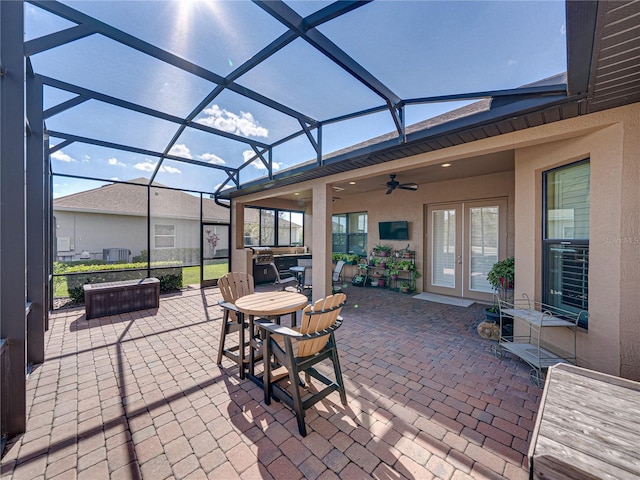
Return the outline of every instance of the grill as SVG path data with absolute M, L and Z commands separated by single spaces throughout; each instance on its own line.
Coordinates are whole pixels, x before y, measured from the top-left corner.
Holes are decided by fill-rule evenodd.
M 255 261 L 255 265 L 268 265 L 274 263 L 274 255 L 272 249 L 269 247 L 252 247 L 253 253 L 253 257 Z

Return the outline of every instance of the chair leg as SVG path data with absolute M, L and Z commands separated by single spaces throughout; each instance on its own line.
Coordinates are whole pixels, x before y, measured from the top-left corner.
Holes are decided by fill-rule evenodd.
M 266 405 L 270 405 L 272 395 L 271 374 L 271 350 L 270 346 L 271 336 L 269 332 L 266 332 L 266 336 L 263 342 L 263 355 L 264 371 L 263 375 L 264 395 L 264 401 Z
M 239 323 L 239 338 L 238 359 L 239 373 L 240 379 L 245 379 L 245 364 L 244 360 L 245 346 L 245 339 L 244 316 L 242 313 L 237 313 L 237 319 Z
M 229 316 L 229 311 L 225 308 L 223 315 L 221 331 L 218 351 L 217 358 L 217 365 L 221 365 L 223 353 L 226 337 L 228 327 L 227 327 Z
M 297 421 L 300 435 L 306 437 L 307 433 L 304 418 L 304 409 L 302 404 L 302 400 L 299 383 L 300 380 L 297 366 L 295 362 L 293 350 L 290 338 L 285 338 L 285 344 L 288 363 L 287 368 L 289 372 L 289 379 L 291 386 L 293 408 L 296 414 Z
M 340 397 L 342 402 L 343 406 L 347 405 L 346 393 L 345 390 L 338 353 L 335 343 L 335 339 L 332 332 L 331 336 L 332 350 L 332 362 L 334 366 L 334 372 L 337 385 L 338 383 Z

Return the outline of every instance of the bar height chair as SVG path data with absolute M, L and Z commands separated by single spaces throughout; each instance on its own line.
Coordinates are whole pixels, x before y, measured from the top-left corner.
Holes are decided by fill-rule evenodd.
M 245 366 L 244 347 L 248 346 L 248 340 L 245 342 L 245 330 L 248 326 L 248 322 L 243 321 L 243 316 L 239 314 L 235 306 L 235 302 L 241 297 L 249 294 L 254 293 L 254 280 L 252 275 L 242 272 L 229 272 L 218 280 L 218 283 L 223 299 L 218 303 L 224 310 L 217 359 L 217 364 L 221 365 L 223 355 L 238 364 L 240 372 L 240 378 L 244 380 L 245 374 Z M 239 332 L 238 346 L 237 344 L 225 350 L 225 343 L 227 334 Z
M 339 293 L 317 301 L 303 309 L 300 327 L 289 328 L 264 320 L 257 323 L 264 335 L 263 346 L 264 369 L 263 378 L 265 403 L 269 406 L 272 396 L 280 400 L 291 408 L 296 414 L 299 432 L 303 437 L 307 435 L 304 417 L 307 409 L 333 392 L 338 390 L 342 405 L 347 406 L 346 396 L 334 333 L 342 325 L 342 319 L 339 315 L 346 300 L 346 294 Z M 299 375 L 304 372 L 308 384 L 312 376 L 325 386 L 319 391 L 302 396 Z M 332 361 L 335 380 L 317 371 L 315 365 L 326 359 Z M 272 358 L 277 368 L 272 368 Z

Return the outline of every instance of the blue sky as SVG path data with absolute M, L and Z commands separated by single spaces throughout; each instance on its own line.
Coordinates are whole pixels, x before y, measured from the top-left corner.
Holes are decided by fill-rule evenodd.
M 563 1 L 397 1 L 375 1 L 317 28 L 322 33 L 403 99 L 516 87 L 566 71 L 565 5 Z M 117 1 L 63 2 L 80 11 L 197 64 L 220 76 L 228 75 L 287 30 L 252 2 L 194 0 L 160 1 Z M 216 85 L 96 34 L 31 57 L 35 72 L 177 116 L 186 117 Z M 382 99 L 301 39 L 295 40 L 252 70 L 236 79 L 237 83 L 320 121 L 355 111 L 383 105 Z M 91 100 L 46 120 L 48 129 L 163 152 L 176 132 L 178 125 Z M 197 122 L 269 145 L 300 129 L 298 120 L 226 89 L 195 118 Z M 159 158 L 75 143 L 54 154 L 52 164 L 54 173 L 124 180 L 149 176 Z M 177 156 L 236 168 L 254 153 L 249 145 L 187 128 L 170 151 Z M 328 153 L 395 129 L 389 113 L 380 113 L 323 128 L 323 152 Z M 155 180 L 172 187 L 211 191 L 228 176 L 222 171 L 165 160 Z M 27 3 L 26 39 L 33 39 L 74 25 Z M 274 150 L 274 169 L 281 170 L 315 158 L 315 152 L 304 136 Z M 460 102 L 407 107 L 407 124 L 426 119 L 460 106 Z M 62 196 L 87 187 L 80 182 L 57 178 L 55 196 Z M 49 87 L 45 88 L 45 109 L 73 97 L 68 93 Z M 330 2 L 289 2 L 290 6 L 304 17 Z M 264 165 L 256 161 L 240 173 L 243 182 L 265 175 Z

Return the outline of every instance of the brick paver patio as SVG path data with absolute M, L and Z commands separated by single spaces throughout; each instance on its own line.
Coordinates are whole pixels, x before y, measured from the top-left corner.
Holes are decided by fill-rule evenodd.
M 82 308 L 53 313 L 46 337 L 46 362 L 33 371 L 28 381 L 28 418 L 26 434 L 10 443 L 2 462 L 2 478 L 29 479 L 234 479 L 333 479 L 527 478 L 526 454 L 541 390 L 529 383 L 527 366 L 508 355 L 499 361 L 490 354 L 490 341 L 479 338 L 475 328 L 482 318 L 482 306 L 456 307 L 414 299 L 394 291 L 347 287 L 348 305 L 343 309 L 344 325 L 336 332 L 349 403 L 344 409 L 336 392 L 307 412 L 308 437 L 300 438 L 293 413 L 276 401 L 267 407 L 262 400 L 263 393 L 252 381 L 239 379 L 237 366 L 225 358 L 221 369 L 215 363 L 221 318 L 218 289 L 194 290 L 162 297 L 160 308 L 86 321 Z

